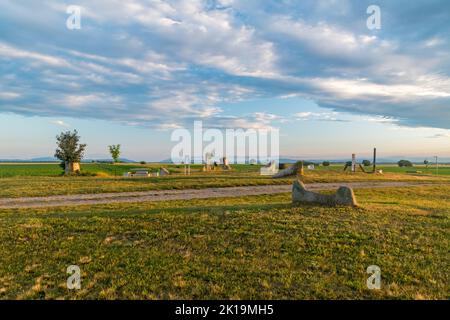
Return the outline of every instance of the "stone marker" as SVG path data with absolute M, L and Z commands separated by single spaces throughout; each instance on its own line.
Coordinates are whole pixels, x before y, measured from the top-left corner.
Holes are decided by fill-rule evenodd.
M 278 164 L 276 161 L 272 161 L 267 165 L 265 166 L 260 168 L 260 175 L 272 175 L 277 173 L 278 171 Z
M 280 178 L 295 175 L 297 172 L 297 167 L 294 165 L 291 166 L 285 169 L 281 170 L 272 177 L 274 178 Z
M 272 177 L 273 178 L 281 178 L 290 176 L 295 175 L 301 176 L 305 174 L 304 173 L 303 162 L 301 161 L 298 162 L 285 169 L 281 170 Z
M 78 162 L 65 162 L 65 174 L 68 175 L 74 173 L 79 173 L 80 171 L 80 163 Z
M 231 166 L 229 164 L 227 157 L 223 157 L 222 160 L 223 164 L 222 165 L 222 169 L 225 170 L 231 170 Z
M 292 203 L 315 203 L 333 206 L 339 205 L 346 206 L 357 206 L 357 202 L 353 191 L 351 188 L 344 186 L 339 187 L 336 193 L 331 195 L 324 194 L 308 191 L 305 186 L 300 180 L 296 180 L 293 185 L 292 194 Z
M 159 173 L 160 176 L 165 176 L 170 174 L 170 173 L 166 168 L 162 167 L 161 166 Z

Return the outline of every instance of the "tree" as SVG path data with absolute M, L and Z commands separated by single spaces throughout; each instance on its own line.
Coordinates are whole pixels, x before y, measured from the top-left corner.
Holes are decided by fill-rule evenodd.
M 401 167 L 412 167 L 413 165 L 411 161 L 407 160 L 402 160 L 398 161 L 398 166 Z
M 323 161 L 322 165 L 325 167 L 330 166 L 330 162 L 328 161 Z
M 425 166 L 426 164 L 427 169 L 428 167 L 429 161 L 428 160 L 424 160 L 424 162 L 423 162 Z
M 366 167 L 371 165 L 371 162 L 368 160 L 363 160 L 362 162 L 363 166 L 367 166 Z
M 120 149 L 121 145 L 119 144 L 115 145 L 110 145 L 109 147 L 109 151 L 115 163 L 119 162 L 120 153 L 121 153 Z
M 86 144 L 80 144 L 79 142 L 80 138 L 76 129 L 74 132 L 68 131 L 62 133 L 56 137 L 57 141 L 57 148 L 55 152 L 55 157 L 62 161 L 62 166 L 64 167 L 66 175 L 75 171 L 79 171 L 79 166 L 75 167 L 74 164 L 76 163 L 78 164 L 84 156 L 84 153 L 86 148 Z

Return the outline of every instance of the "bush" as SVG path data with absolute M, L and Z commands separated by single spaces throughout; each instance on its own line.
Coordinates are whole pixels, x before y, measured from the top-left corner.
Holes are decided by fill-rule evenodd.
M 282 163 L 279 164 L 279 169 L 282 170 L 287 168 L 291 166 L 290 164 Z
M 411 161 L 407 160 L 399 160 L 401 161 L 397 161 L 399 162 L 397 163 L 399 167 L 413 167 L 413 165 Z
M 363 160 L 362 162 L 363 166 L 367 166 L 366 167 L 371 165 L 371 162 L 368 160 Z
M 345 165 L 348 167 L 351 167 L 352 165 L 352 161 L 347 161 Z
M 330 166 L 330 162 L 328 161 L 323 161 L 322 165 L 325 167 L 326 167 Z
M 145 165 L 146 163 L 146 161 L 140 161 L 141 166 L 142 165 Z
M 319 165 L 315 163 L 310 161 L 303 161 L 304 168 L 305 167 L 306 167 L 310 165 L 318 166 Z M 301 161 L 299 161 L 297 162 L 298 166 L 300 165 Z

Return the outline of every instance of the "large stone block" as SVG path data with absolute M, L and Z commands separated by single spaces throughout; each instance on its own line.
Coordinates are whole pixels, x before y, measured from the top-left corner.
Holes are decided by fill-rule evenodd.
M 329 195 L 308 191 L 305 186 L 301 181 L 298 180 L 294 182 L 292 192 L 292 203 L 314 203 L 327 205 L 332 206 L 340 205 L 347 206 L 357 206 L 357 202 L 353 191 L 350 187 L 342 186 L 340 187 L 335 194 Z
M 78 162 L 65 162 L 65 174 L 68 175 L 74 173 L 79 173 L 80 171 L 80 163 Z

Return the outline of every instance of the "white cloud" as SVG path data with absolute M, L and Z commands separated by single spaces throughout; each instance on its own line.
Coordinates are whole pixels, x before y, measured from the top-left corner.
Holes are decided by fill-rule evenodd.
M 64 59 L 31 51 L 19 49 L 0 42 L 0 57 L 15 59 L 30 59 L 44 63 L 50 65 L 59 67 L 70 66 Z
M 19 93 L 15 92 L 0 92 L 0 99 L 9 100 L 13 100 L 19 98 L 21 95 Z
M 69 127 L 71 126 L 67 123 L 66 123 L 62 120 L 54 120 L 50 122 L 52 123 L 59 126 L 68 128 Z
M 5 88 L 0 98 L 9 100 L 3 111 L 42 115 L 93 117 L 119 121 L 130 124 L 169 127 L 199 118 L 223 123 L 228 122 L 263 125 L 287 120 L 264 113 L 248 115 L 244 119 L 224 117 L 220 104 L 250 98 L 281 97 L 300 97 L 310 99 L 329 109 L 364 114 L 369 118 L 381 115 L 407 125 L 449 126 L 450 83 L 448 45 L 448 27 L 439 20 L 440 15 L 426 15 L 418 22 L 421 32 L 410 32 L 409 24 L 415 12 L 403 10 L 402 4 L 390 3 L 384 6 L 397 23 L 376 33 L 366 30 L 364 13 L 357 4 L 347 1 L 300 1 L 268 2 L 222 0 L 218 1 L 177 1 L 103 0 L 95 1 L 79 0 L 78 5 L 82 6 L 82 30 L 70 32 L 64 27 L 65 5 L 52 2 L 39 3 L 10 1 L 2 4 L 2 12 L 11 17 L 11 24 L 0 44 L 0 60 L 3 79 L 0 84 Z M 297 119 L 312 118 L 333 121 L 343 120 L 331 113 L 318 115 L 298 115 Z M 30 97 L 26 104 L 21 102 L 25 97 Z M 25 45 L 33 38 L 33 44 Z

